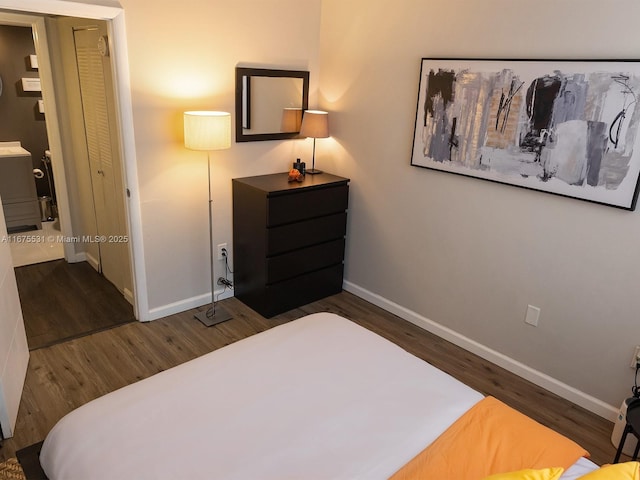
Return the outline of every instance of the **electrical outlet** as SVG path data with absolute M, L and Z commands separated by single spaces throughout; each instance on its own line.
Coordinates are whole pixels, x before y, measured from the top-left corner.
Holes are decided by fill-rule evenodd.
M 640 345 L 636 346 L 635 347 L 635 348 L 633 356 L 631 360 L 630 367 L 635 369 L 637 365 L 640 360 Z
M 541 310 L 537 307 L 528 304 L 525 319 L 525 323 L 537 327 Z
M 217 244 L 217 260 L 224 260 L 225 258 L 225 254 L 224 256 L 223 251 L 224 249 L 227 253 L 228 256 L 228 254 L 227 243 Z

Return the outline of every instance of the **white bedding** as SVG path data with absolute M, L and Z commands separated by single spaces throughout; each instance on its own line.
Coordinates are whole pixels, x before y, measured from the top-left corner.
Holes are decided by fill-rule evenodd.
M 583 457 L 579 459 L 576 463 L 565 471 L 559 480 L 577 480 L 581 477 L 599 468 L 597 464 L 588 459 Z
M 248 338 L 90 402 L 65 416 L 48 434 L 41 452 L 41 464 L 50 480 L 189 479 L 367 479 L 388 478 L 436 438 L 463 413 L 481 399 L 482 395 L 381 337 L 336 315 L 320 312 Z

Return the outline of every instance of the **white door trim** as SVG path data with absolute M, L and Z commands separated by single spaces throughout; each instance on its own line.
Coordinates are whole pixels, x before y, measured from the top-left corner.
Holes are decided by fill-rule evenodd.
M 111 59 L 115 79 L 117 108 L 121 142 L 121 156 L 124 164 L 125 188 L 131 194 L 126 200 L 126 212 L 130 238 L 129 242 L 133 277 L 134 295 L 134 311 L 137 318 L 142 321 L 150 320 L 145 267 L 137 168 L 129 66 L 124 11 L 117 3 L 107 0 L 98 0 L 102 5 L 96 5 L 64 0 L 0 0 L 0 8 L 30 13 L 50 14 L 108 20 L 109 26 Z M 26 20 L 34 28 L 37 54 L 44 61 L 49 61 L 49 52 L 42 18 L 33 16 Z M 54 91 L 51 69 L 42 69 L 41 74 L 44 90 L 48 88 L 50 92 Z M 53 155 L 61 155 L 60 133 L 56 132 L 57 138 L 50 138 L 50 148 Z M 46 111 L 56 113 L 54 98 L 43 97 Z M 69 205 L 66 203 L 58 208 L 64 207 L 66 218 L 70 220 Z M 55 179 L 65 182 L 64 172 Z M 23 23 L 25 15 L 17 15 Z M 48 119 L 57 116 L 49 114 Z
M 97 4 L 81 3 L 77 1 L 61 0 L 1 0 L 0 7 L 17 11 L 46 14 L 51 14 L 109 20 L 114 18 L 121 14 L 123 10 L 120 5 L 116 2 L 108 0 L 97 0 Z

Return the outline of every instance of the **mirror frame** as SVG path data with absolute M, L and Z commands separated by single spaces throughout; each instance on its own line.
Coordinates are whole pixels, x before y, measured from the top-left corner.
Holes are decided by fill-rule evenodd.
M 252 134 L 247 134 L 243 133 L 243 123 L 244 117 L 243 113 L 244 81 L 245 77 L 269 77 L 300 78 L 303 80 L 302 103 L 302 111 L 308 110 L 309 82 L 309 71 L 268 69 L 243 67 L 236 67 L 235 114 L 236 142 L 264 141 L 302 138 L 298 132 L 276 132 Z

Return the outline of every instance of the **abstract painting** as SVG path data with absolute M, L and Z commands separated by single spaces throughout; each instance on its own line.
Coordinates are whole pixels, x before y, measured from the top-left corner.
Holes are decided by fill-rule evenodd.
M 640 61 L 573 61 L 429 59 L 423 58 L 421 69 L 413 149 L 411 165 L 449 172 L 551 193 L 631 210 L 635 209 L 638 193 L 640 170 Z

